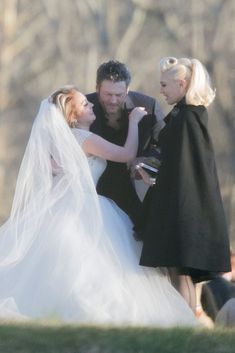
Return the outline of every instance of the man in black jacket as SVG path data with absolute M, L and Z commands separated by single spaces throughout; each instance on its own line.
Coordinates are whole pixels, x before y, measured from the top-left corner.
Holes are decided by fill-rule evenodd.
M 100 65 L 97 71 L 96 84 L 96 92 L 87 94 L 87 99 L 94 104 L 93 110 L 96 116 L 96 120 L 91 127 L 91 131 L 116 144 L 120 145 L 124 145 L 127 136 L 128 126 L 128 114 L 130 110 L 137 106 L 145 107 L 148 113 L 139 124 L 139 141 L 138 156 L 142 156 L 147 151 L 149 147 L 157 138 L 158 134 L 164 123 L 161 108 L 154 98 L 133 91 L 129 91 L 129 86 L 131 79 L 129 71 L 126 65 L 117 61 L 111 60 Z M 141 206 L 141 201 L 137 195 L 133 181 L 130 174 L 130 170 L 126 164 L 113 162 L 108 161 L 106 169 L 98 182 L 97 189 L 98 193 L 114 200 L 120 208 L 124 210 L 130 217 L 135 225 L 140 218 Z

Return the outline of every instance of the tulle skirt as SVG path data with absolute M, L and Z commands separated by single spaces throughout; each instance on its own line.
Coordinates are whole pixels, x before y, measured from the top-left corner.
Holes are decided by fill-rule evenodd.
M 85 213 L 83 218 L 79 217 L 68 194 L 62 201 L 49 212 L 43 221 L 31 246 L 23 258 L 17 263 L 2 267 L 0 271 L 0 317 L 6 319 L 41 319 L 53 319 L 84 324 L 92 324 L 154 326 L 166 327 L 173 326 L 193 326 L 197 324 L 192 312 L 185 301 L 172 286 L 164 270 L 138 266 L 142 245 L 133 238 L 132 231 L 132 225 L 128 217 L 109 199 L 99 196 L 103 224 L 95 230 L 91 231 L 90 222 L 93 216 Z

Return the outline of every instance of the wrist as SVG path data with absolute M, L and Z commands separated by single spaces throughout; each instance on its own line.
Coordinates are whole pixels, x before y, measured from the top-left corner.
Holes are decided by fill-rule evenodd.
M 138 125 L 139 121 L 138 119 L 132 118 L 129 120 L 129 124 L 134 125 Z

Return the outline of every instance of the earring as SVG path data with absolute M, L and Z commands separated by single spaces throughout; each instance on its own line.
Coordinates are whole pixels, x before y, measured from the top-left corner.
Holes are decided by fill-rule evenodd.
M 74 121 L 76 120 L 70 122 L 70 124 L 71 128 L 75 128 L 76 126 L 75 127 L 76 121 Z

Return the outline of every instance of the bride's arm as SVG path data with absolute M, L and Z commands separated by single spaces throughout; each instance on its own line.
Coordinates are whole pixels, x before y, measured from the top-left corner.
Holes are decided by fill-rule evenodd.
M 85 140 L 82 146 L 85 153 L 95 155 L 103 158 L 107 160 L 118 162 L 128 162 L 135 158 L 137 152 L 138 144 L 138 125 L 139 121 L 143 118 L 143 116 L 147 114 L 144 108 L 140 107 L 136 107 L 130 114 L 129 119 L 128 135 L 124 146 L 119 146 L 109 142 L 96 134 L 92 134 L 90 137 Z

